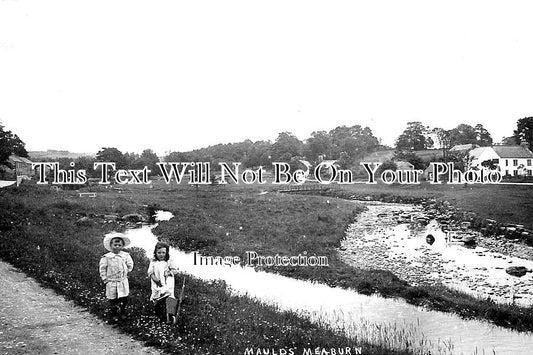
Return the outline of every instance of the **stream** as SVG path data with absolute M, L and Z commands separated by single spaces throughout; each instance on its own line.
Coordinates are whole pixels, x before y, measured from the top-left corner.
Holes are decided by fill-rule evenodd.
M 487 322 L 462 319 L 456 315 L 432 311 L 411 305 L 402 300 L 388 299 L 377 296 L 366 296 L 353 291 L 290 278 L 271 273 L 257 271 L 250 267 L 215 265 L 194 265 L 194 255 L 172 248 L 171 255 L 181 271 L 204 280 L 222 279 L 226 282 L 232 293 L 257 299 L 264 303 L 276 306 L 283 310 L 293 311 L 314 322 L 325 323 L 351 337 L 400 349 L 407 348 L 417 354 L 529 354 L 533 338 L 530 333 L 520 333 L 492 325 Z M 154 225 L 126 231 L 132 242 L 132 246 L 144 249 L 151 256 L 158 238 L 151 231 Z M 406 227 L 388 225 L 386 223 L 378 228 L 380 233 L 393 234 L 390 228 Z M 158 212 L 158 220 L 168 220 L 172 216 L 167 212 Z M 412 236 L 417 240 L 409 250 L 416 250 L 421 247 L 416 233 Z M 372 213 L 383 217 L 384 210 L 377 207 Z M 359 218 L 353 226 L 365 224 Z M 348 247 L 344 245 L 343 253 L 349 254 Z

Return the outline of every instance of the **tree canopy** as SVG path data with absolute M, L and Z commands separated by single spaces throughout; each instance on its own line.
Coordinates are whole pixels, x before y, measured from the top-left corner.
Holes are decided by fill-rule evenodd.
M 412 122 L 408 122 L 407 127 L 398 138 L 396 142 L 396 148 L 399 150 L 422 150 L 427 149 L 432 147 L 434 143 L 432 139 L 428 136 L 429 132 L 429 128 L 426 126 L 424 126 L 421 122 L 416 121 Z
M 281 132 L 273 143 L 266 141 L 260 141 L 254 142 L 247 140 L 238 143 L 220 144 L 188 152 L 172 152 L 165 157 L 165 161 L 203 161 L 210 162 L 215 166 L 222 161 L 242 162 L 245 167 L 269 166 L 273 162 L 286 162 L 295 167 L 302 168 L 300 160 L 304 159 L 316 164 L 321 159 L 338 160 L 342 167 L 348 167 L 354 164 L 356 160 L 379 147 L 379 141 L 373 134 L 370 128 L 356 125 L 350 127 L 340 126 L 328 131 L 316 131 L 312 133 L 310 138 L 303 142 L 290 132 Z
M 292 157 L 302 156 L 303 150 L 303 142 L 290 132 L 281 132 L 278 136 L 271 149 L 272 153 L 272 161 L 282 161 L 286 162 L 290 161 Z
M 514 138 L 517 144 L 520 144 L 521 142 L 525 142 L 529 143 L 529 148 L 533 147 L 533 117 L 526 117 L 518 120 L 517 123 L 517 128 L 514 132 Z
M 134 169 L 142 169 L 147 166 L 151 171 L 151 175 L 157 175 L 161 172 L 157 165 L 159 161 L 157 154 L 150 149 L 145 149 L 138 158 L 134 161 L 132 165 Z
M 366 127 L 361 127 L 360 125 L 348 126 L 339 126 L 329 132 L 329 136 L 331 137 L 332 145 L 332 158 L 336 159 L 340 159 L 341 153 L 345 153 L 345 159 L 353 163 L 358 158 L 362 157 L 369 152 L 373 151 L 379 144 L 379 140 L 374 136 L 370 128 Z
M 3 125 L 0 124 L 0 165 L 5 165 L 11 168 L 13 168 L 9 162 L 10 155 L 16 155 L 27 158 L 28 157 L 28 153 L 25 148 L 25 143 L 15 134 L 8 130 L 5 130 Z
M 482 124 L 478 124 L 474 127 L 467 124 L 461 124 L 447 132 L 448 134 L 451 146 L 465 144 L 476 144 L 480 146 L 491 146 L 493 142 L 492 138 L 489 132 L 484 128 Z
M 96 160 L 100 162 L 112 162 L 116 163 L 116 168 L 121 169 L 127 167 L 127 163 L 125 158 L 122 152 L 116 148 L 112 147 L 103 147 L 96 155 Z

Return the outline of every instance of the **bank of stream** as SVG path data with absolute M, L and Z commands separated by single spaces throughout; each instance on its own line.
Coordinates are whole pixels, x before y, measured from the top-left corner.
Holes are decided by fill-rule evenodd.
M 194 265 L 194 253 L 186 253 L 172 248 L 171 255 L 177 262 L 180 269 L 186 273 L 205 280 L 220 279 L 225 281 L 233 293 L 255 298 L 267 304 L 276 305 L 282 310 L 292 310 L 320 324 L 326 324 L 358 340 L 381 344 L 400 349 L 411 349 L 414 353 L 459 354 L 489 353 L 504 354 L 527 354 L 533 338 L 530 334 L 515 332 L 483 322 L 463 319 L 455 315 L 427 310 L 423 308 L 410 305 L 403 301 L 394 299 L 385 299 L 378 296 L 364 296 L 353 291 L 290 278 L 271 273 L 257 271 L 250 267 L 215 265 Z M 151 227 L 146 226 L 138 229 L 133 229 L 126 232 L 132 240 L 132 245 L 144 249 L 150 255 L 158 239 L 151 231 Z M 377 232 L 385 234 L 391 234 L 387 226 L 383 224 Z M 361 216 L 354 226 L 362 223 Z M 382 213 L 375 210 L 376 216 Z
M 515 303 L 525 306 L 533 305 L 533 277 L 529 271 L 520 277 L 505 272 L 510 266 L 519 267 L 529 270 L 533 270 L 533 248 L 524 244 L 520 245 L 520 253 L 508 252 L 511 245 L 516 245 L 502 237 L 498 239 L 482 237 L 481 233 L 465 229 L 457 232 L 449 231 L 435 220 L 427 217 L 421 207 L 416 205 L 377 203 L 367 203 L 367 209 L 358 216 L 356 222 L 349 226 L 339 252 L 345 262 L 358 268 L 387 270 L 413 285 L 429 286 L 442 285 L 459 290 L 483 299 L 490 299 L 499 303 Z M 426 239 L 431 236 L 431 245 Z M 512 254 L 520 254 L 520 258 Z

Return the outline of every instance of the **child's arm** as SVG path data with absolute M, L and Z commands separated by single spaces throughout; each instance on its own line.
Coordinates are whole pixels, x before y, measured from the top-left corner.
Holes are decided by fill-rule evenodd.
M 108 266 L 107 259 L 106 257 L 102 257 L 100 260 L 99 265 L 99 273 L 101 278 L 104 283 L 107 282 L 107 268 Z
M 154 272 L 154 264 L 152 260 L 149 265 L 149 267 L 147 273 L 150 278 L 150 279 L 154 281 L 158 287 L 162 287 L 162 283 L 161 282 L 156 276 Z
M 162 287 L 162 284 L 160 280 L 159 281 L 153 273 L 150 277 L 156 284 L 158 287 Z
M 126 257 L 126 265 L 129 273 L 130 272 L 133 270 L 134 265 L 133 260 L 130 254 L 128 253 Z
M 168 275 L 166 270 L 166 273 L 165 271 L 166 276 L 175 276 L 178 272 L 178 268 L 177 268 L 171 258 L 170 260 L 169 258 L 168 263 Z

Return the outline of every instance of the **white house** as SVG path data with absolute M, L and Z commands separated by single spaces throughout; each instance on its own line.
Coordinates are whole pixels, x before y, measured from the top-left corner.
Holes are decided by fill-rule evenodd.
M 488 160 L 494 160 L 495 164 L 498 164 L 499 160 L 499 156 L 493 148 L 494 147 L 477 147 L 479 148 L 472 149 L 469 154 L 471 160 L 470 167 L 474 167 L 481 168 L 481 163 Z
M 507 175 L 516 176 L 520 175 L 531 176 L 533 175 L 533 153 L 528 149 L 527 145 L 523 144 L 519 146 L 502 146 L 484 147 L 476 148 L 470 151 L 470 156 L 472 160 L 469 166 L 474 167 L 481 168 L 483 162 L 489 160 L 493 161 L 503 175 Z

